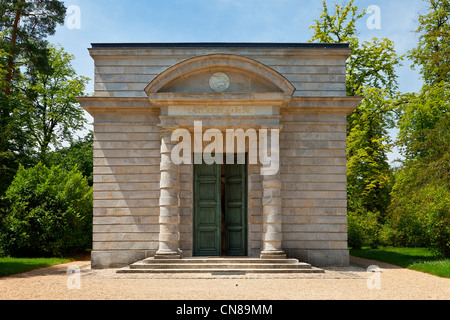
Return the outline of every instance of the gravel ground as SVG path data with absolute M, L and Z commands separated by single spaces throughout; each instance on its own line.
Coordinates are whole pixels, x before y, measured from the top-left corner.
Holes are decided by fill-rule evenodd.
M 152 274 L 115 274 L 116 269 L 98 270 L 91 270 L 89 261 L 79 261 L 37 270 L 17 275 L 0 278 L 0 300 L 311 300 L 410 300 L 450 300 L 450 280 L 415 271 L 409 270 L 380 262 L 356 258 L 352 258 L 352 266 L 345 268 L 327 268 L 325 274 L 269 275 L 225 276 L 213 276 L 206 274 L 182 274 L 174 275 Z M 68 267 L 81 269 L 79 281 L 72 281 L 77 274 L 67 274 Z M 382 270 L 378 273 L 367 273 L 368 265 L 378 265 Z M 76 288 L 78 282 L 80 287 Z

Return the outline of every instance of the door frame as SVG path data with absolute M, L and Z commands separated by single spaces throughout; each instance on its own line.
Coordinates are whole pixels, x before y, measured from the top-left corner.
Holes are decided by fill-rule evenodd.
M 192 256 L 221 256 L 223 251 L 226 256 L 226 250 L 229 239 L 226 238 L 226 231 L 224 234 L 225 240 L 222 242 L 222 216 L 222 194 L 218 195 L 219 202 L 217 206 L 219 211 L 217 214 L 219 225 L 217 226 L 219 230 L 219 238 L 218 242 L 220 247 L 219 252 L 214 254 L 198 252 L 197 243 L 197 222 L 196 218 L 197 214 L 197 208 L 196 201 L 198 201 L 197 186 L 197 179 L 196 168 L 197 164 L 192 164 L 192 171 L 193 178 L 192 187 L 193 210 L 192 221 Z M 244 195 L 243 216 L 242 220 L 244 232 L 243 240 L 244 254 L 240 256 L 248 256 L 249 252 L 249 230 L 248 207 L 248 164 L 247 153 L 245 156 L 246 161 L 244 166 L 243 175 L 243 193 Z M 222 190 L 221 173 L 222 169 L 218 169 L 219 173 L 217 179 L 219 183 L 219 189 Z M 222 248 L 222 244 L 225 243 L 225 248 Z M 224 182 L 225 192 L 227 187 Z M 226 166 L 225 163 L 218 166 Z M 226 215 L 226 209 L 224 213 Z M 226 222 L 226 216 L 224 220 Z

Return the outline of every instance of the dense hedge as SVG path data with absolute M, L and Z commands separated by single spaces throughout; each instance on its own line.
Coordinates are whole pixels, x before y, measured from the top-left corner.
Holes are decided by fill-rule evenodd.
M 92 237 L 92 189 L 83 175 L 76 169 L 69 171 L 63 169 L 59 166 L 53 166 L 49 168 L 40 163 L 34 167 L 27 169 L 21 167 L 4 195 L 0 218 L 0 254 L 18 257 L 35 257 L 60 256 L 78 252 L 90 248 Z

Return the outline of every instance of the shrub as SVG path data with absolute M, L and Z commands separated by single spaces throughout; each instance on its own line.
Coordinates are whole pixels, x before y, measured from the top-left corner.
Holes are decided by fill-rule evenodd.
M 392 194 L 392 202 L 389 208 L 389 213 L 386 225 L 386 230 L 394 230 L 386 240 L 387 244 L 392 245 L 410 247 L 429 247 L 437 254 L 450 257 L 450 207 L 449 170 L 450 156 L 438 162 L 433 163 L 425 167 L 423 164 L 411 164 L 405 167 L 397 174 L 396 181 Z
M 428 212 L 425 230 L 429 238 L 431 250 L 436 254 L 441 256 L 450 257 L 450 193 L 445 188 L 435 188 L 433 196 L 441 200 L 440 201 L 430 202 L 428 208 Z
M 372 212 L 364 210 L 362 210 L 355 212 L 348 212 L 348 245 L 354 249 L 360 249 L 362 246 L 367 245 L 374 248 L 379 244 L 378 236 L 380 229 L 379 218 L 380 214 L 376 212 Z
M 41 163 L 28 169 L 21 167 L 5 194 L 4 198 L 6 205 L 1 216 L 0 237 L 0 247 L 4 254 L 17 257 L 33 257 L 60 256 L 78 252 L 89 247 L 91 243 L 92 215 L 92 189 L 79 171 L 75 169 L 67 171 L 58 166 L 47 167 Z

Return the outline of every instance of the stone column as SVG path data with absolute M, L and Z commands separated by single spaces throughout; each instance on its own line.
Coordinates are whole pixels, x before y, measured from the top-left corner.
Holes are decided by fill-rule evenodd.
M 267 152 L 271 154 L 272 161 L 276 161 L 273 155 L 277 153 L 278 157 L 277 169 L 271 170 L 266 170 L 265 172 L 261 172 L 262 176 L 263 192 L 262 202 L 263 208 L 263 249 L 260 256 L 261 259 L 285 259 L 286 255 L 282 247 L 282 213 L 281 206 L 282 202 L 281 193 L 281 178 L 279 170 L 279 142 L 275 145 L 271 145 L 271 130 L 268 130 L 267 135 L 267 142 L 268 148 Z
M 171 141 L 172 131 L 177 128 L 167 127 L 160 127 L 161 133 L 161 138 L 160 187 L 160 197 L 159 201 L 160 209 L 159 225 L 160 223 L 159 244 L 159 250 L 156 252 L 155 259 L 180 259 L 182 253 L 180 249 L 180 237 L 179 226 L 180 222 L 179 201 L 179 174 L 178 165 L 174 164 L 171 159 L 171 153 L 175 143 Z

